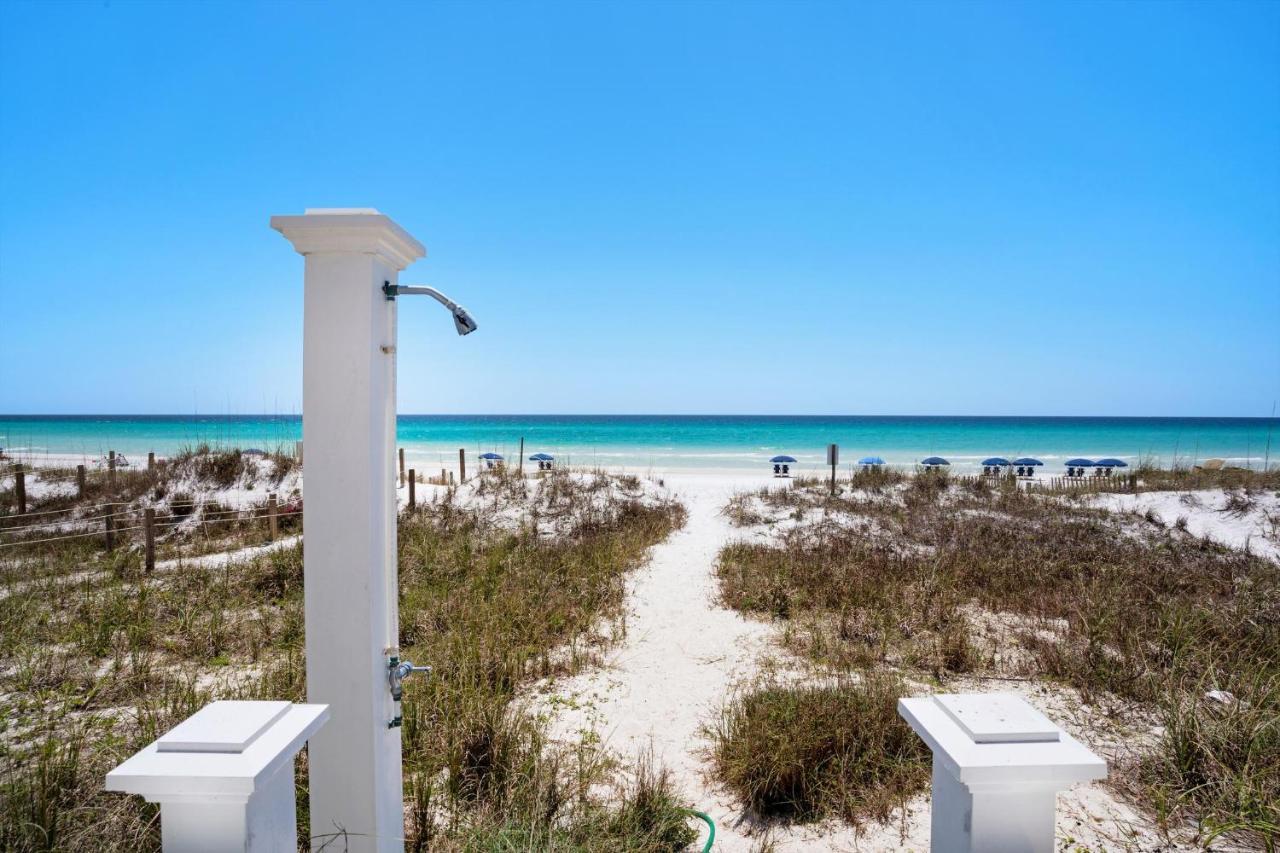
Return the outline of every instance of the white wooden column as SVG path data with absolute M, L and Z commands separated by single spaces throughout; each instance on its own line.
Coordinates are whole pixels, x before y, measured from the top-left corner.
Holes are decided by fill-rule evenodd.
M 306 449 L 304 489 L 304 561 L 307 701 L 329 705 L 332 720 L 310 743 L 310 825 L 314 848 L 320 848 L 336 832 L 347 835 L 327 848 L 355 851 L 402 851 L 404 835 L 400 728 L 388 725 L 396 715 L 387 680 L 387 651 L 397 645 L 398 615 L 396 563 L 395 438 L 396 303 L 384 298 L 383 282 L 397 283 L 398 272 L 426 253 L 422 245 L 387 217 L 371 209 L 325 209 L 270 220 L 305 258 L 303 435 Z

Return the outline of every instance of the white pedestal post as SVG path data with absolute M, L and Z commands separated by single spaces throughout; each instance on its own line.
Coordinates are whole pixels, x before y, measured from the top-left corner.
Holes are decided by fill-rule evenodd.
M 1106 777 L 1106 764 L 1024 700 L 1012 694 L 953 694 L 899 700 L 899 713 L 933 751 L 931 851 L 937 853 L 1050 853 L 1054 850 L 1056 792 L 1077 783 Z
M 329 718 L 324 705 L 295 705 L 285 702 L 224 701 L 211 703 L 107 774 L 106 789 L 133 793 L 160 804 L 162 842 L 164 853 L 261 853 L 295 849 L 297 841 L 293 759 L 302 746 Z
M 306 449 L 304 536 L 305 619 L 308 699 L 330 705 L 333 719 L 309 750 L 311 835 L 316 849 L 338 833 L 346 833 L 338 844 L 349 851 L 400 851 L 404 846 L 400 729 L 390 723 L 397 715 L 388 685 L 388 655 L 398 642 L 395 475 L 395 387 L 396 307 L 382 291 L 385 281 L 396 285 L 399 271 L 426 253 L 422 245 L 391 220 L 371 209 L 309 210 L 303 216 L 272 216 L 271 227 L 281 232 L 305 258 L 304 385 L 303 430 Z

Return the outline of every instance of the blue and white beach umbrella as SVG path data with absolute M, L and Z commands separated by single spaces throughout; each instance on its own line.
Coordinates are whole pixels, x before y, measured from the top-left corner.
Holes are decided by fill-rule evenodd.
M 1029 457 L 1020 457 L 1022 458 L 1015 459 L 1012 464 L 1016 466 L 1039 466 L 1043 465 L 1043 462 L 1037 459 Z
M 1127 463 L 1119 459 L 1113 458 L 1104 458 L 1093 463 L 1095 467 L 1105 467 L 1109 468 L 1120 467 L 1128 467 Z
M 1074 458 L 1069 460 L 1064 464 L 1068 467 L 1092 467 L 1096 464 L 1091 460 L 1083 458 Z
M 495 461 L 502 461 L 503 457 L 499 454 L 492 452 L 487 452 L 479 455 L 480 459 Z
M 528 461 L 534 461 L 538 462 L 547 461 L 554 461 L 554 457 L 550 454 L 539 452 L 528 457 Z
M 858 460 L 857 464 L 868 466 L 877 466 L 886 464 L 882 458 L 877 456 L 867 456 Z
M 1006 459 L 1002 457 L 992 457 L 982 461 L 982 466 L 1009 466 L 1011 463 Z
M 921 464 L 927 466 L 949 466 L 950 463 L 944 458 L 936 456 L 931 456 L 922 460 Z
M 793 457 L 788 455 L 778 455 L 771 458 L 769 461 L 775 464 L 789 464 L 796 463 L 797 460 Z

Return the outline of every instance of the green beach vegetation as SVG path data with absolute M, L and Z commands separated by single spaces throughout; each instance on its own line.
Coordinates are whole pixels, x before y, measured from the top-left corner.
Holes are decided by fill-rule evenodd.
M 266 549 L 271 534 L 251 497 L 234 517 L 225 505 L 208 506 L 221 488 L 249 492 L 289 487 L 293 463 L 198 447 L 151 471 L 118 472 L 114 488 L 95 470 L 84 498 L 71 497 L 76 472 L 41 470 L 25 521 L 0 514 L 0 720 L 0 850 L 158 850 L 158 812 L 139 798 L 102 791 L 106 771 L 214 698 L 305 698 L 302 547 L 286 530 Z M 597 746 L 561 747 L 548 741 L 542 724 L 514 703 L 518 689 L 545 674 L 575 672 L 598 656 L 623 631 L 624 578 L 655 544 L 683 523 L 684 509 L 632 477 L 560 472 L 532 481 L 499 470 L 458 489 L 418 490 L 423 502 L 399 519 L 402 648 L 405 655 L 434 666 L 434 677 L 406 688 L 404 746 L 408 850 L 680 850 L 698 837 L 665 772 L 647 756 L 614 756 Z M 122 535 L 109 553 L 98 531 L 101 504 L 118 502 L 131 519 L 147 504 L 158 507 L 167 527 L 154 572 L 145 571 L 136 531 Z M 50 517 L 87 519 L 95 535 L 61 539 L 80 528 L 68 521 L 36 531 L 22 525 Z M 298 774 L 300 844 L 309 836 L 304 751 Z M 0 506 L 13 507 L 12 477 L 0 489 Z M 317 833 L 336 850 L 342 839 Z
M 749 536 L 725 546 L 717 570 L 725 603 L 736 609 L 777 621 L 782 645 L 812 667 L 825 687 L 767 682 L 729 702 L 715 734 L 715 758 L 722 780 L 763 814 L 884 819 L 887 805 L 928 788 L 927 758 L 902 746 L 909 730 L 890 708 L 889 695 L 952 689 L 985 677 L 1068 686 L 1078 701 L 1148 720 L 1151 737 L 1112 770 L 1111 785 L 1171 832 L 1190 832 L 1203 844 L 1225 837 L 1248 847 L 1274 847 L 1280 828 L 1280 567 L 1274 560 L 1189 534 L 1185 522 L 1168 525 L 1148 513 L 1108 511 L 1086 495 L 1031 493 L 1011 480 L 882 473 L 858 474 L 832 497 L 826 482 L 813 480 L 734 496 L 724 512 Z M 1280 489 L 1280 475 L 1243 472 L 1141 472 L 1149 487 L 1229 488 L 1228 514 Z M 870 756 L 886 751 L 902 760 L 877 762 Z

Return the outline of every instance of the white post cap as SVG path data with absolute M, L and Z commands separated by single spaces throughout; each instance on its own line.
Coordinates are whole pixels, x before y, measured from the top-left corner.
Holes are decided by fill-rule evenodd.
M 1042 784 L 1061 788 L 1076 782 L 1106 778 L 1106 763 L 1023 699 L 1013 694 L 947 694 L 939 696 L 899 699 L 899 713 L 930 748 L 935 756 L 958 780 L 969 786 Z
M 373 254 L 398 271 L 426 255 L 425 247 L 391 219 L 372 208 L 310 208 L 302 215 L 271 216 L 270 226 L 283 234 L 300 254 L 340 253 Z
M 214 701 L 108 773 L 105 789 L 142 795 L 152 802 L 206 800 L 246 800 L 297 754 L 305 742 L 329 719 L 329 706 L 271 701 Z

